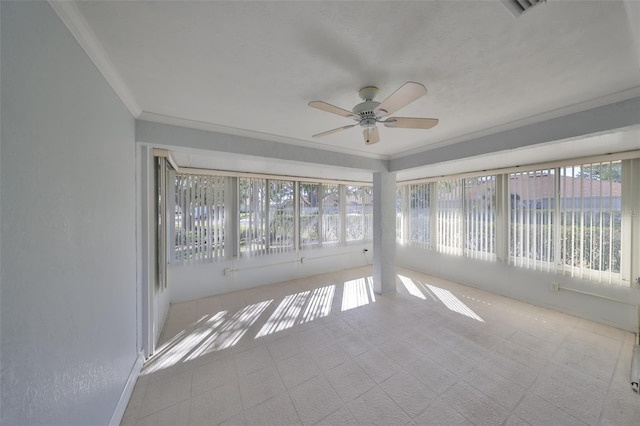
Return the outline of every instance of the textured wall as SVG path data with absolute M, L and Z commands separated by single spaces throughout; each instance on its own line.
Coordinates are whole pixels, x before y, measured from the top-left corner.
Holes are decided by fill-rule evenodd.
M 105 424 L 110 421 L 136 358 L 135 178 L 134 123 L 133 119 L 48 4 L 44 2 L 1 2 L 1 152 L 1 359 L 2 363 L 1 398 L 3 424 Z

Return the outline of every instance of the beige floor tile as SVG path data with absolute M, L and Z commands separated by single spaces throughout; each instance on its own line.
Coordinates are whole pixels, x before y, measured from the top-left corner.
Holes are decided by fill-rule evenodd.
M 405 371 L 401 371 L 390 378 L 380 385 L 380 388 L 388 395 L 412 418 L 416 416 L 437 399 L 437 396 L 427 387 L 410 374 Z
M 223 384 L 215 389 L 200 394 L 191 398 L 190 417 L 190 421 L 191 425 L 217 425 L 223 423 L 228 420 L 241 413 L 242 409 L 239 390 L 236 384 Z
M 376 349 L 372 349 L 358 356 L 355 360 L 366 373 L 377 383 L 381 383 L 401 370 L 400 366 L 382 352 Z
M 376 387 L 347 405 L 354 418 L 361 424 L 370 425 L 400 425 L 409 423 L 411 419 L 389 396 L 380 389 Z
M 436 362 L 431 359 L 426 357 L 422 357 L 410 366 L 406 368 L 407 371 L 438 395 L 443 394 L 460 379 L 456 375 L 443 367 L 439 366 Z
M 320 371 L 311 358 L 306 352 L 301 352 L 282 360 L 277 361 L 276 365 L 282 379 L 286 387 L 290 389 L 320 374 Z
M 533 394 L 527 394 L 514 410 L 513 413 L 533 426 L 564 425 L 584 425 L 585 423 L 561 410 L 552 404 Z
M 319 426 L 358 426 L 359 424 L 351 414 L 347 408 L 344 407 L 333 413 L 316 424 Z
M 274 362 L 269 351 L 265 345 L 258 345 L 239 353 L 236 353 L 234 358 L 237 370 L 239 375 L 248 374 L 268 366 L 272 367 L 275 366 Z
M 314 424 L 343 407 L 342 400 L 332 388 L 324 377 L 317 376 L 297 386 L 289 391 L 290 397 L 303 424 L 307 425 Z
M 244 409 L 252 407 L 285 391 L 285 387 L 281 380 L 278 372 L 275 367 L 267 367 L 265 368 L 243 376 L 239 377 L 239 386 Z
M 140 418 L 136 424 L 138 426 L 168 426 L 185 425 L 189 424 L 189 413 L 190 401 L 186 400 L 182 402 L 169 407 L 144 417 Z
M 437 398 L 433 403 L 426 408 L 423 412 L 414 419 L 415 424 L 420 425 L 454 425 L 458 426 L 473 425 L 472 422 L 457 411 L 448 403 Z
M 468 419 L 477 425 L 485 425 L 489 426 L 502 424 L 509 414 L 509 411 L 464 381 L 460 381 L 447 391 L 441 398 L 447 402 Z
M 232 383 L 237 383 L 237 377 L 233 359 L 230 357 L 226 357 L 194 368 L 193 372 L 192 387 L 192 394 L 197 395 L 201 393 L 225 384 Z
M 171 424 L 286 425 L 297 424 L 460 424 L 547 425 L 566 424 L 635 425 L 640 417 L 640 399 L 630 388 L 628 380 L 634 334 L 404 269 L 398 271 L 423 287 L 429 284 L 454 297 L 484 321 L 462 314 L 428 291 L 422 300 L 400 287 L 396 294 L 371 297 L 358 306 L 342 303 L 346 281 L 366 282 L 372 271 L 368 266 L 172 305 L 161 339 L 166 342 L 142 370 L 121 424 Z M 265 333 L 268 322 L 286 297 L 298 295 L 298 305 L 285 309 L 286 325 Z M 310 302 L 313 295 L 332 294 L 334 299 L 325 302 L 332 310 L 315 311 Z
M 325 373 L 327 378 L 333 387 L 344 402 L 350 402 L 368 391 L 375 386 L 375 383 L 354 360 L 350 360 L 330 370 Z
M 191 395 L 192 371 L 187 371 L 160 381 L 149 383 L 142 404 L 140 408 L 139 417 L 145 417 L 151 414 L 165 409 L 178 403 L 189 399 Z
M 288 394 L 283 393 L 260 404 L 245 411 L 246 424 L 251 425 L 280 426 L 289 425 L 295 425 L 302 424 L 290 399 Z

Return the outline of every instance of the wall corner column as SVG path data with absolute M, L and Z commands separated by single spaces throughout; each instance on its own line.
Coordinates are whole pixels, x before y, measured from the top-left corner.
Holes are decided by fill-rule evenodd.
M 396 291 L 396 273 L 395 269 L 396 257 L 396 178 L 395 173 L 384 171 L 373 173 L 373 191 L 374 195 L 373 206 L 373 279 L 374 291 L 379 294 L 391 293 Z

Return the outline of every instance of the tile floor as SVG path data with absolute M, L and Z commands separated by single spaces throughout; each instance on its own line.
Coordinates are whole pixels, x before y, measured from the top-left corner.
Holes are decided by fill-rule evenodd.
M 122 425 L 256 425 L 261 424 L 378 425 L 566 425 L 583 424 L 606 425 L 640 425 L 640 397 L 630 389 L 629 373 L 634 335 L 630 333 L 407 270 L 399 270 L 400 283 L 396 294 L 382 296 L 372 293 L 371 267 L 323 275 L 172 305 L 162 337 L 158 354 L 148 362 L 139 378 L 123 420 Z

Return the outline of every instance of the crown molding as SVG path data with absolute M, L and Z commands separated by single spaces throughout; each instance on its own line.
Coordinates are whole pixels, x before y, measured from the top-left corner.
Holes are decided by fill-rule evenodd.
M 154 113 L 143 110 L 137 118 L 139 120 L 147 121 L 170 125 L 230 135 L 239 136 L 268 141 L 317 149 L 379 160 L 388 160 L 389 156 L 381 154 L 376 154 L 361 150 L 348 149 L 339 147 L 310 142 L 304 140 L 292 138 L 266 133 L 226 126 L 205 122 L 187 119 L 161 114 Z
M 47 0 L 50 5 L 101 73 L 132 115 L 136 118 L 142 113 L 142 109 L 138 104 L 133 95 L 125 83 L 122 77 L 113 64 L 91 28 L 74 1 Z
M 448 139 L 435 142 L 425 147 L 420 147 L 391 155 L 388 159 L 393 160 L 430 151 L 438 148 L 487 136 L 518 128 L 552 119 L 559 118 L 587 110 L 612 104 L 640 97 L 640 86 L 636 86 L 631 88 L 597 98 L 559 108 L 522 119 L 470 133 Z

